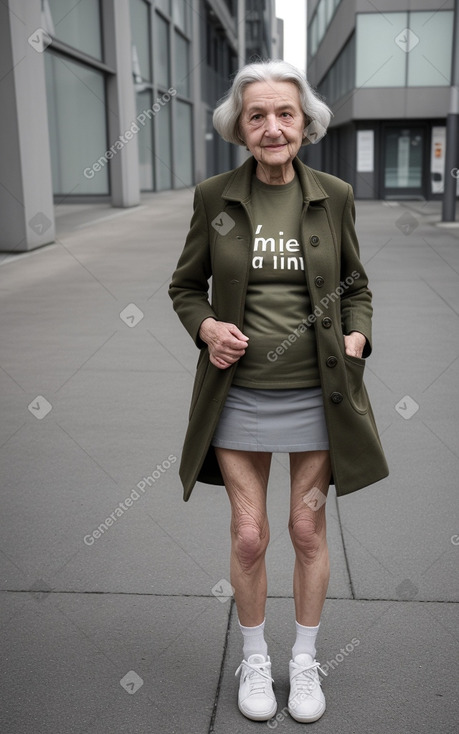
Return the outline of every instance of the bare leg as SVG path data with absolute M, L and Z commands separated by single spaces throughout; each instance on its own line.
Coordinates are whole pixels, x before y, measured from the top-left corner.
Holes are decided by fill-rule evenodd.
M 289 529 L 296 556 L 294 571 L 293 587 L 295 603 L 296 620 L 301 624 L 307 626 L 317 626 L 319 622 L 329 582 L 329 560 L 326 533 L 325 503 L 321 505 L 321 501 L 327 495 L 331 473 L 329 451 L 290 453 L 291 489 L 291 500 Z M 305 503 L 310 497 L 318 499 L 314 507 Z
M 265 554 L 269 539 L 269 526 L 266 511 L 266 494 L 272 454 L 264 452 L 248 452 L 219 448 L 215 448 L 216 454 L 223 477 L 231 506 L 231 544 L 230 577 L 231 583 L 235 590 L 234 594 L 240 623 L 245 626 L 254 626 L 262 623 L 265 616 L 267 589 Z

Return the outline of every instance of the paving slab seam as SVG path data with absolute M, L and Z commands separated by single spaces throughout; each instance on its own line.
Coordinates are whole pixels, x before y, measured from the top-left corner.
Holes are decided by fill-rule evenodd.
M 162 597 L 179 598 L 211 598 L 215 595 L 203 594 L 180 593 L 172 594 L 174 593 L 138 592 L 108 591 L 80 590 L 68 590 L 50 589 L 46 588 L 42 589 L 35 587 L 27 589 L 0 589 L 0 594 L 18 594 L 41 593 L 59 595 L 100 595 L 123 596 L 148 596 L 162 598 Z M 278 598 L 293 598 L 288 596 Z
M 208 734 L 212 734 L 215 730 L 214 727 L 217 713 L 220 691 L 222 686 L 227 652 L 229 644 L 230 629 L 233 610 L 235 605 L 234 598 L 231 598 L 228 615 L 227 624 L 220 668 L 219 677 L 217 684 L 209 727 Z
M 182 593 L 176 594 L 166 593 L 144 592 L 98 591 L 50 590 L 46 588 L 42 589 L 33 587 L 29 589 L 0 589 L 0 595 L 5 594 L 33 594 L 58 595 L 73 595 L 77 596 L 82 595 L 89 596 L 93 595 L 104 596 L 130 596 L 164 598 L 177 598 L 210 599 L 212 595 L 206 594 L 196 594 Z M 372 597 L 356 596 L 352 597 L 342 596 L 331 596 L 327 595 L 326 599 L 332 601 L 358 602 L 362 601 L 367 602 L 393 602 L 403 604 L 459 604 L 459 600 L 441 599 L 403 599 L 392 597 Z M 293 599 L 293 595 L 282 595 L 268 594 L 267 599 L 285 600 L 289 600 Z
M 362 601 L 369 602 L 389 602 L 406 603 L 429 604 L 459 604 L 459 600 L 437 599 L 403 599 L 392 597 L 370 597 L 356 596 L 351 598 L 343 596 L 332 596 L 326 595 L 327 600 L 351 602 L 355 601 L 358 602 Z M 293 595 L 272 595 L 268 594 L 267 599 L 293 599 Z
M 114 591 L 61 591 L 57 590 L 41 589 L 34 587 L 30 589 L 0 589 L 0 597 L 4 596 L 17 594 L 37 596 L 37 595 L 50 596 L 83 596 L 87 597 L 94 596 L 121 597 L 142 597 L 154 599 L 209 599 L 212 597 L 207 594 L 164 594 L 136 591 L 132 592 Z M 384 602 L 392 604 L 413 604 L 417 605 L 434 604 L 455 605 L 459 604 L 459 600 L 445 599 L 403 599 L 387 596 L 370 597 L 364 596 L 351 597 L 345 596 L 327 596 L 326 600 L 331 601 L 379 603 Z M 280 600 L 291 601 L 294 595 L 284 595 L 268 594 L 267 600 Z
M 339 502 L 336 502 L 336 509 L 339 529 L 340 533 L 344 559 L 346 571 L 352 599 L 356 598 L 354 586 L 352 579 L 351 571 L 343 532 L 343 528 L 340 511 Z

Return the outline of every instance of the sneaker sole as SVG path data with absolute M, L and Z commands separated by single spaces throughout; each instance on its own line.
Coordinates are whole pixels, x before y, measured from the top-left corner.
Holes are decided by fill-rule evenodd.
M 300 723 L 311 723 L 316 721 L 320 719 L 323 715 L 326 709 L 325 704 L 323 708 L 319 713 L 312 716 L 304 716 L 293 714 L 289 707 L 288 709 L 290 716 L 295 720 Z
M 243 710 L 243 708 L 238 704 L 239 711 L 247 718 L 254 721 L 269 721 L 276 714 L 277 710 L 277 702 L 276 702 L 271 712 L 256 714 L 249 713 Z

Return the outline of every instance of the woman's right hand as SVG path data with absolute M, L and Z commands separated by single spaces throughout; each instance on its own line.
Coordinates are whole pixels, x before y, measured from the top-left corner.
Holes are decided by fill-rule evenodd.
M 237 361 L 244 355 L 248 344 L 248 338 L 234 324 L 215 320 L 214 318 L 208 317 L 202 323 L 199 332 L 200 338 L 207 344 L 209 352 L 209 358 L 212 364 L 220 369 L 225 369 L 229 367 Z

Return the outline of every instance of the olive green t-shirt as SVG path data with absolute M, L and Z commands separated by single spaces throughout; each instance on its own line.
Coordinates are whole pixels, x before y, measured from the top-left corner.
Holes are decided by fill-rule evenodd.
M 313 326 L 306 322 L 311 312 L 311 305 L 304 272 L 305 265 L 300 242 L 300 227 L 303 198 L 300 183 L 296 175 L 292 181 L 283 185 L 267 185 L 254 176 L 252 182 L 252 202 L 255 232 L 245 309 L 243 332 L 249 339 L 246 354 L 240 359 L 233 383 L 240 386 L 266 389 L 311 387 L 320 385 Z

